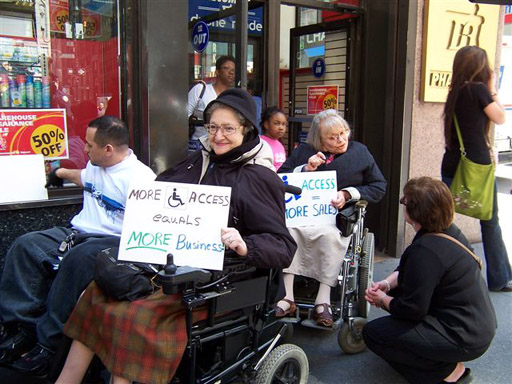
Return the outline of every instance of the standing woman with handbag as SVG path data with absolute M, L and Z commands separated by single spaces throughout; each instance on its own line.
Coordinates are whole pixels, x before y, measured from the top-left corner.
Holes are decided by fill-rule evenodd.
M 456 54 L 453 65 L 451 86 L 444 109 L 444 131 L 446 147 L 441 169 L 442 179 L 449 187 L 453 179 L 461 157 L 461 143 L 464 148 L 468 159 L 475 163 L 487 165 L 494 161 L 489 137 L 490 123 L 502 124 L 505 120 L 505 110 L 499 101 L 496 89 L 496 75 L 489 65 L 486 51 L 476 46 L 467 46 L 460 49 Z M 490 290 L 495 291 L 512 292 L 512 273 L 498 218 L 497 195 L 496 182 L 494 182 L 492 217 L 488 220 L 480 220 L 482 238 L 487 268 L 487 283 Z M 454 119 L 458 121 L 462 142 L 459 143 Z

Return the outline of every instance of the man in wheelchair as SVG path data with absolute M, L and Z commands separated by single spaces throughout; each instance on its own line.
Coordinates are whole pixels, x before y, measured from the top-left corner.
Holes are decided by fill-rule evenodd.
M 227 186 L 232 187 L 228 226 L 221 231 L 221 239 L 226 249 L 245 264 L 258 268 L 279 269 L 289 266 L 296 248 L 296 244 L 286 228 L 284 212 L 284 186 L 272 169 L 272 153 L 260 142 L 257 129 L 256 108 L 251 96 L 245 90 L 231 89 L 224 92 L 207 106 L 204 118 L 208 135 L 201 138 L 202 149 L 190 155 L 187 159 L 158 176 L 157 181 L 166 181 Z M 65 333 L 74 340 L 64 368 L 56 383 L 80 383 L 94 354 L 98 355 L 113 376 L 113 383 L 126 383 L 133 381 L 144 383 L 167 383 L 174 377 L 190 338 L 194 333 L 193 324 L 204 319 L 214 327 L 214 319 L 218 312 L 231 311 L 229 295 L 222 297 L 222 283 L 213 283 L 214 291 L 219 295 L 210 301 L 218 303 L 216 310 L 209 314 L 201 304 L 208 300 L 195 299 L 198 287 L 196 283 L 189 301 L 183 300 L 180 294 L 166 294 L 160 290 L 146 298 L 132 302 L 116 302 L 105 296 L 94 282 L 86 289 L 65 327 Z M 264 284 L 270 284 L 270 277 L 279 284 L 281 276 L 278 272 L 254 283 L 256 288 L 239 285 L 236 290 L 254 293 Z M 254 311 L 254 307 L 262 304 L 260 296 L 248 311 Z M 172 275 L 173 268 L 166 268 L 163 274 Z M 192 279 L 204 280 L 200 274 Z M 237 340 L 241 345 L 247 340 Z M 191 347 L 188 354 L 195 350 Z
M 380 201 L 386 190 L 386 181 L 369 151 L 363 144 L 349 140 L 351 132 L 348 123 L 334 110 L 326 110 L 316 115 L 308 132 L 307 143 L 299 145 L 281 167 L 279 173 L 295 172 L 336 171 L 338 192 L 336 198 L 331 201 L 331 205 L 341 210 L 347 203 L 363 200 L 372 203 Z M 306 226 L 290 228 L 290 232 L 297 243 L 298 248 L 291 265 L 283 270 L 286 293 L 285 298 L 277 303 L 276 316 L 283 317 L 295 314 L 296 310 L 294 291 L 294 279 L 295 275 L 311 278 L 319 282 L 319 287 L 314 303 L 313 318 L 319 326 L 330 327 L 334 324 L 331 306 L 331 288 L 337 286 L 342 263 L 352 236 L 340 235 L 340 231 L 335 225 L 331 226 Z

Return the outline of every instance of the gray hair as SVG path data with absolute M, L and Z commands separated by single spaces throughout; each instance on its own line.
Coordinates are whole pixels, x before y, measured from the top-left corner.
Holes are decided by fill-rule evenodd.
M 351 131 L 349 126 L 347 122 L 340 116 L 336 110 L 332 109 L 328 109 L 321 112 L 316 115 L 313 119 L 312 124 L 309 130 L 306 142 L 318 151 L 321 151 L 323 147 L 321 133 L 330 131 L 337 126 L 341 126 L 349 132 L 349 136 L 350 138 Z
M 221 103 L 217 102 L 213 102 L 211 106 L 206 111 L 203 116 L 205 124 L 209 124 L 213 112 L 219 109 L 226 109 L 232 111 L 235 115 L 240 125 L 244 127 L 243 136 L 254 129 L 253 125 L 239 112 L 233 108 Z

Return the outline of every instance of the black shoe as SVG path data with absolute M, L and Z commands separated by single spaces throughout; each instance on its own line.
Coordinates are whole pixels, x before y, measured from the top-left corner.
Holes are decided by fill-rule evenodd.
M 47 374 L 49 370 L 52 359 L 55 353 L 39 344 L 38 343 L 35 347 L 26 354 L 15 361 L 11 365 L 12 368 L 18 371 L 36 376 L 43 376 Z
M 457 384 L 468 384 L 472 382 L 473 376 L 471 375 L 471 371 L 469 368 L 465 368 L 465 370 L 461 376 L 456 382 L 452 382 L 452 383 Z M 441 381 L 440 384 L 449 383 L 451 382 Z
M 36 341 L 23 333 L 19 331 L 13 332 L 9 332 L 4 330 L 5 334 L 3 336 L 0 340 L 0 364 L 8 363 L 18 359 L 21 355 L 30 350 L 36 345 Z
M 509 281 L 508 281 L 506 285 L 499 291 L 503 292 L 512 292 L 512 280 L 511 280 Z

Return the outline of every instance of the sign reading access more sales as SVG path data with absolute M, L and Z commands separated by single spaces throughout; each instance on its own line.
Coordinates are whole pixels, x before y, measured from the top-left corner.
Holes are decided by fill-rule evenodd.
M 66 113 L 64 109 L 46 109 L 42 110 L 36 109 L 32 110 L 28 109 L 11 109 L 7 110 L 0 110 L 0 155 L 17 155 L 42 154 L 46 160 L 68 159 L 68 146 L 66 120 Z
M 174 263 L 179 266 L 188 266 L 206 269 L 219 270 L 223 269 L 224 245 L 221 240 L 221 228 L 227 226 L 230 203 L 231 187 L 224 187 L 154 181 L 150 183 L 132 183 L 128 194 L 118 259 L 166 265 L 167 253 L 173 253 Z
M 335 221 L 337 209 L 330 204 L 332 199 L 336 198 L 337 192 L 336 171 L 322 171 L 318 172 L 307 172 L 279 174 L 285 184 L 293 185 L 302 189 L 301 195 L 285 194 L 286 222 L 287 227 L 297 227 L 311 225 L 335 225 Z

